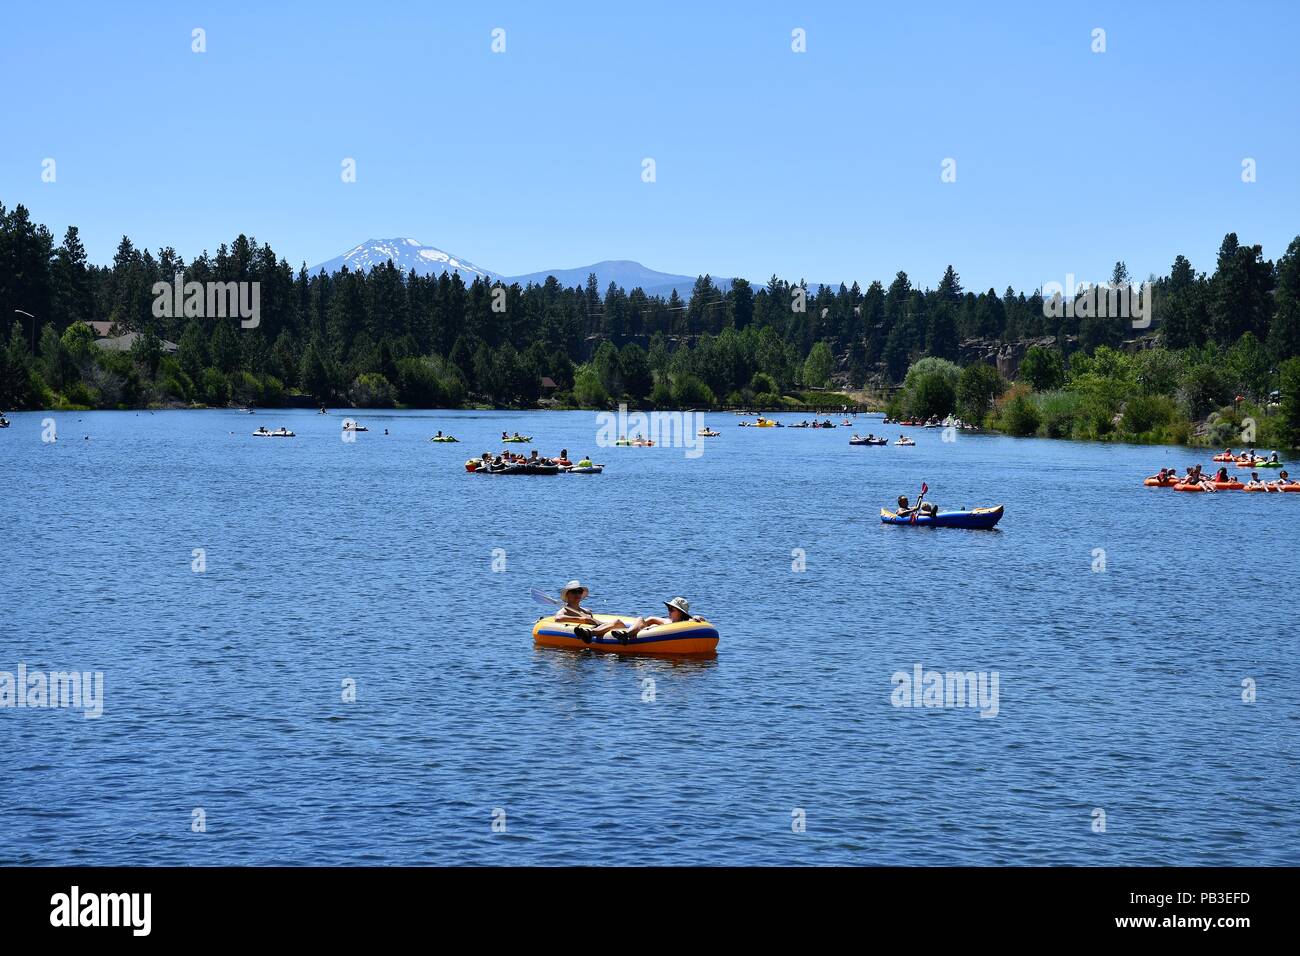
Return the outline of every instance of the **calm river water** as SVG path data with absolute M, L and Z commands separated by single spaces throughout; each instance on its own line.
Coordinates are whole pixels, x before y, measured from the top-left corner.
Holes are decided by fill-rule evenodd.
M 1185 495 L 1139 483 L 1162 466 L 1210 461 L 1205 450 L 1045 441 L 912 430 L 917 447 L 848 447 L 849 430 L 739 429 L 732 414 L 706 416 L 722 434 L 693 459 L 678 448 L 597 448 L 594 413 L 361 412 L 371 432 L 341 441 L 341 412 L 233 411 L 14 413 L 0 440 L 6 506 L 0 513 L 0 670 L 103 672 L 103 716 L 86 720 L 81 709 L 0 707 L 0 864 L 1300 864 L 1300 699 L 1294 575 L 1300 495 Z M 597 611 L 652 612 L 680 593 L 722 633 L 716 659 L 678 662 L 534 648 L 532 587 L 553 593 L 574 576 L 589 584 Z M 462 461 L 497 444 L 502 429 L 533 435 L 542 454 L 588 453 L 609 466 L 602 476 L 498 477 L 467 475 Z M 1006 516 L 995 532 L 882 527 L 877 510 L 926 481 L 941 508 L 1006 503 Z M 894 674 L 928 671 L 981 673 L 998 693 L 981 707 L 896 707 Z M 251 438 L 256 425 L 295 429 L 292 440 Z M 42 442 L 42 419 L 54 418 L 58 441 Z M 879 417 L 862 417 L 856 430 L 882 432 Z M 429 443 L 440 428 L 463 443 Z

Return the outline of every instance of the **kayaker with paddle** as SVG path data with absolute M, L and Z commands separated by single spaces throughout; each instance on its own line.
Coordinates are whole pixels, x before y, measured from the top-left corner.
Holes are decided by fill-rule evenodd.
M 918 516 L 935 516 L 939 510 L 937 506 L 931 502 L 924 501 L 925 496 L 928 492 L 928 484 L 923 481 L 919 497 L 915 507 L 909 507 L 907 496 L 900 495 L 898 516 L 903 517 L 910 517 L 914 523 Z

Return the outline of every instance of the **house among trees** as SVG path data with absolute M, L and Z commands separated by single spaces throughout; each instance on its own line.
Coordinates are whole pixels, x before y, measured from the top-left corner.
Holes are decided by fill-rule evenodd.
M 128 332 L 123 335 L 97 338 L 94 343 L 104 350 L 129 352 L 141 336 L 139 332 Z M 158 343 L 163 354 L 176 354 L 179 349 L 178 345 L 164 339 L 159 339 Z M 105 323 L 91 323 L 101 325 Z

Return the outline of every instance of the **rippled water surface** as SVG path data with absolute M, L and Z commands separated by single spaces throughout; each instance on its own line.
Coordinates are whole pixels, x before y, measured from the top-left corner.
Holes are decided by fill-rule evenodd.
M 1300 534 L 1300 495 L 1188 495 L 1139 485 L 1144 474 L 1209 458 L 1189 449 L 1070 443 L 919 431 L 917 448 L 848 447 L 849 430 L 737 429 L 734 415 L 707 416 L 723 434 L 692 460 L 679 449 L 595 448 L 596 416 L 586 413 L 362 413 L 372 432 L 340 441 L 340 413 L 184 411 L 57 413 L 58 442 L 41 442 L 43 413 L 14 413 L 0 440 L 6 506 L 0 512 L 0 669 L 103 671 L 106 704 L 99 720 L 68 710 L 0 708 L 0 863 L 203 864 L 403 863 L 562 864 L 1300 864 L 1295 556 Z M 649 613 L 680 592 L 722 632 L 716 659 L 676 662 L 534 648 L 532 587 L 553 592 L 572 576 L 589 581 L 596 610 Z M 532 434 L 544 454 L 589 452 L 609 467 L 602 476 L 499 477 L 467 475 L 461 463 L 505 430 Z M 893 707 L 891 675 L 923 669 L 998 672 L 997 710 Z M 940 507 L 1006 503 L 1006 518 L 993 533 L 881 526 L 877 509 L 927 480 Z M 257 424 L 294 428 L 294 440 L 252 439 Z M 438 427 L 461 437 L 459 446 L 427 442 Z M 206 815 L 206 833 L 191 832 L 196 807 Z M 206 572 L 191 570 L 195 548 L 206 552 Z M 346 679 L 356 680 L 357 701 L 341 700 Z M 1242 702 L 1244 680 L 1258 687 L 1258 701 Z

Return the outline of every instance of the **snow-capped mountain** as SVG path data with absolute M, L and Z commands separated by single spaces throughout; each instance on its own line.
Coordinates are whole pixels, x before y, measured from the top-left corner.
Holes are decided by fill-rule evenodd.
M 412 238 L 370 239 L 342 255 L 309 268 L 309 274 L 314 275 L 322 271 L 333 273 L 346 266 L 352 271 L 367 272 L 391 259 L 398 270 L 404 273 L 414 270 L 417 274 L 438 276 L 447 271 L 457 272 L 467 285 L 477 277 L 525 286 L 530 283 L 541 284 L 551 275 L 564 287 L 584 286 L 589 274 L 596 273 L 598 290 L 603 295 L 611 281 L 626 291 L 641 287 L 647 294 L 668 297 L 674 288 L 681 297 L 689 297 L 696 277 L 659 272 L 632 260 L 608 260 L 581 267 L 545 270 L 516 276 L 508 276 L 482 268 L 434 247 L 424 245 Z M 730 287 L 731 279 L 714 276 L 715 283 L 724 290 Z
M 384 265 L 390 258 L 398 270 L 405 273 L 412 270 L 421 275 L 439 275 L 448 271 L 458 273 L 466 284 L 472 283 L 476 277 L 499 278 L 498 275 L 434 247 L 423 245 L 413 238 L 394 238 L 390 239 L 370 239 L 340 256 L 310 268 L 309 273 L 314 275 L 322 271 L 333 273 L 347 266 L 350 271 L 369 272 L 372 268 Z

